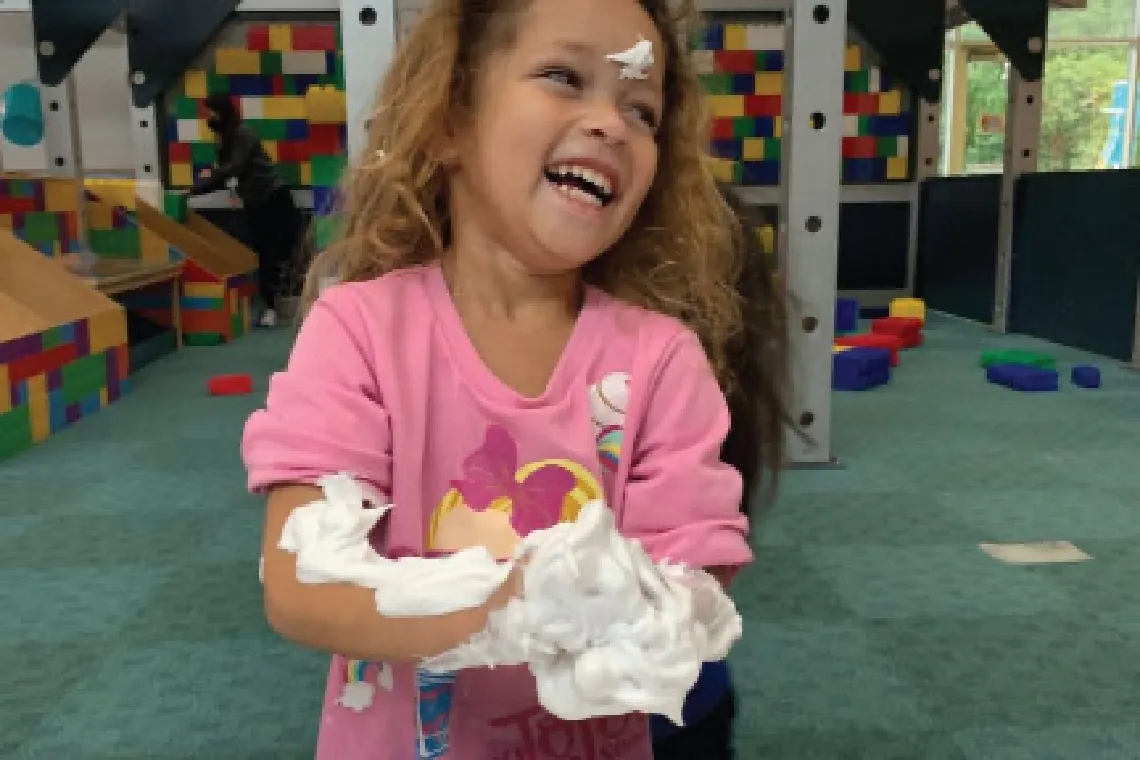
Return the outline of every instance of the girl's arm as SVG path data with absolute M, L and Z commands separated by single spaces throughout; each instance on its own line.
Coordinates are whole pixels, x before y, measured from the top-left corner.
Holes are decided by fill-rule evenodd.
M 741 566 L 751 562 L 752 553 L 748 543 L 748 518 L 740 512 L 742 485 L 739 473 L 721 460 L 721 449 L 729 428 L 728 407 L 697 336 L 685 329 L 669 341 L 646 384 L 644 409 L 633 435 L 630 472 L 623 495 L 620 523 L 623 534 L 638 539 L 654 559 L 666 559 L 712 570 L 726 584 Z
M 295 556 L 277 547 L 283 528 L 292 510 L 324 497 L 321 489 L 310 486 L 281 486 L 270 491 L 263 538 L 265 611 L 271 628 L 283 637 L 304 646 L 361 660 L 390 662 L 420 659 L 450 650 L 483 629 L 490 611 L 505 605 L 515 585 L 513 578 L 482 607 L 447 615 L 427 618 L 385 618 L 376 610 L 375 591 L 348 585 L 307 585 L 297 581 Z
M 352 285 L 332 289 L 323 295 L 302 324 L 286 369 L 272 376 L 264 408 L 255 412 L 246 425 L 241 448 L 251 491 L 268 494 L 263 537 L 264 606 L 270 626 L 283 637 L 315 649 L 371 661 L 411 660 L 444 652 L 483 628 L 488 611 L 505 604 L 514 585 L 512 580 L 481 609 L 427 619 L 383 618 L 376 609 L 376 591 L 347 585 L 302 584 L 297 580 L 295 556 L 277 547 L 291 512 L 324 496 L 314 484 L 324 475 L 346 472 L 391 498 L 391 424 L 379 378 L 384 363 L 398 360 L 379 337 L 388 334 L 390 300 L 364 297 Z

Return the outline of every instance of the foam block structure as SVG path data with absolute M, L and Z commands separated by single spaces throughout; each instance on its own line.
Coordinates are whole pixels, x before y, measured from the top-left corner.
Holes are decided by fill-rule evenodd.
M 850 298 L 837 298 L 835 306 L 835 332 L 839 335 L 851 334 L 858 330 L 860 306 L 858 300 Z
M 1050 392 L 1059 390 L 1059 375 L 1055 369 L 1042 368 L 1023 364 L 993 364 L 986 368 L 987 381 L 1014 390 L 1025 392 Z
M 837 336 L 834 342 L 838 346 L 878 348 L 888 350 L 890 357 L 890 366 L 894 367 L 899 365 L 899 353 L 902 348 L 901 342 L 898 336 L 872 333 L 862 333 L 857 335 Z
M 1101 384 L 1101 373 L 1099 368 L 1093 365 L 1077 365 L 1072 367 L 1071 372 L 1071 381 L 1073 385 L 1083 388 L 1090 389 L 1100 388 Z
M 873 320 L 871 324 L 871 333 L 885 335 L 892 335 L 898 338 L 902 349 L 916 348 L 924 343 L 923 322 L 920 318 L 889 316 Z
M 832 389 L 843 391 L 863 391 L 886 384 L 890 381 L 891 354 L 889 350 L 883 348 L 863 347 L 849 347 L 845 350 L 833 353 Z

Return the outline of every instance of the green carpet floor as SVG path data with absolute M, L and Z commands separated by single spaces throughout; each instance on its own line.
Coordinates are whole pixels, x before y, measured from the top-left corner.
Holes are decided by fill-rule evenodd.
M 983 348 L 1039 345 L 1017 337 L 1000 338 L 966 323 L 934 318 L 924 348 L 906 354 L 891 387 L 835 398 L 835 446 L 845 469 L 788 473 L 779 505 L 757 530 L 758 560 L 735 587 L 747 628 L 733 659 L 741 694 L 740 760 L 1030 758 L 1137 759 L 1140 748 L 1140 378 L 1104 361 L 1105 389 L 1025 396 L 986 385 L 976 363 Z M 278 760 L 311 757 L 326 660 L 275 639 L 263 623 L 257 574 L 260 504 L 244 493 L 238 435 L 258 397 L 207 399 L 203 383 L 212 373 L 247 371 L 262 379 L 285 361 L 289 336 L 279 332 L 254 336 L 231 347 L 190 349 L 142 371 L 127 399 L 0 468 L 0 757 L 16 760 Z M 978 542 L 1068 539 L 1095 557 L 1092 562 L 1031 568 L 1005 566 L 981 553 Z M 1054 349 L 1062 363 L 1081 358 L 1075 352 Z

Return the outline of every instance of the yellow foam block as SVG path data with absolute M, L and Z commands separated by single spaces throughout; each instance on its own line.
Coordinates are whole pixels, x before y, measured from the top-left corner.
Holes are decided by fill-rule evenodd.
M 166 262 L 170 260 L 169 247 L 165 240 L 152 231 L 146 228 L 140 228 L 140 256 L 143 261 L 152 262 Z
M 263 104 L 263 118 L 273 120 L 305 120 L 307 115 L 305 99 L 299 96 L 264 97 Z
M 224 284 L 218 283 L 187 282 L 183 284 L 183 296 L 187 298 L 223 298 L 226 289 Z
M 835 345 L 833 348 L 833 353 L 840 353 L 849 350 L 852 346 L 844 346 Z
M 748 49 L 748 30 L 746 25 L 742 24 L 726 24 L 724 27 L 724 49 L 727 50 L 739 51 Z
M 100 408 L 106 408 L 109 404 L 109 396 L 107 388 L 100 388 L 99 393 L 100 404 Z
M 301 185 L 307 186 L 312 184 L 312 168 L 310 162 L 306 162 L 301 165 Z
M 891 90 L 885 92 L 879 93 L 878 99 L 879 113 L 882 115 L 899 115 L 902 111 L 902 93 L 898 90 Z
M 93 230 L 103 230 L 112 229 L 114 224 L 113 214 L 113 210 L 111 206 L 105 203 L 98 201 L 88 201 L 86 204 L 86 222 L 88 227 Z
M 772 120 L 773 130 L 773 137 L 778 139 L 782 138 L 783 122 L 783 118 L 777 118 Z
M 922 299 L 914 298 L 896 298 L 891 301 L 889 307 L 889 314 L 893 317 L 916 318 L 921 319 L 925 321 L 926 311 L 925 303 Z
M 895 156 L 887 159 L 887 165 L 886 176 L 888 180 L 906 180 L 909 176 L 909 159 L 905 156 Z
M 186 187 L 194 184 L 193 169 L 191 164 L 185 163 L 174 163 L 170 165 L 170 181 L 173 186 L 180 187 Z
M 308 122 L 316 124 L 340 124 L 347 123 L 347 110 L 346 93 L 342 92 L 331 86 L 313 86 L 307 92 L 305 97 Z
M 80 195 L 77 185 L 72 180 L 52 179 L 44 179 L 45 210 L 51 212 L 78 211 Z
M 259 52 L 236 48 L 218 48 L 215 52 L 215 72 L 220 75 L 257 75 L 261 73 L 261 57 Z
M 761 227 L 756 228 L 756 232 L 761 248 L 767 252 L 775 252 L 776 244 L 776 231 L 774 226 L 766 225 Z
M 746 161 L 757 161 L 764 160 L 765 156 L 765 140 L 762 138 L 744 138 L 742 146 L 742 159 Z
M 860 70 L 862 65 L 862 56 L 860 48 L 856 45 L 849 45 L 845 52 L 845 71 L 852 72 Z
M 734 118 L 744 116 L 744 96 L 738 95 L 713 95 L 708 97 L 713 117 L 720 118 Z
M 712 173 L 717 182 L 732 182 L 734 178 L 734 162 L 728 159 L 714 158 L 712 161 Z
M 194 99 L 205 99 L 208 94 L 208 75 L 205 70 L 191 69 L 184 72 L 183 84 L 185 96 Z
M 0 415 L 11 410 L 11 394 L 8 390 L 10 386 L 9 372 L 7 364 L 0 364 Z
M 28 378 L 27 383 L 27 392 L 32 438 L 35 443 L 40 443 L 46 440 L 50 435 L 50 404 L 49 400 L 47 378 L 45 373 Z
M 102 200 L 111 205 L 133 210 L 137 207 L 136 198 L 136 184 L 134 180 L 111 180 L 89 179 L 85 181 L 86 187 L 98 196 Z
M 275 51 L 284 52 L 292 50 L 292 29 L 290 25 L 284 24 L 275 24 L 269 26 L 269 44 L 270 50 Z
M 92 315 L 88 320 L 88 324 L 90 344 L 90 354 L 97 354 L 106 352 L 110 348 L 120 346 L 127 343 L 126 316 L 124 310 L 108 310 Z
M 778 95 L 783 93 L 784 87 L 784 78 L 781 72 L 757 72 L 755 76 L 755 94 L 760 95 Z
M 267 140 L 263 142 L 263 147 L 270 159 L 275 162 L 279 161 L 279 149 L 277 141 Z

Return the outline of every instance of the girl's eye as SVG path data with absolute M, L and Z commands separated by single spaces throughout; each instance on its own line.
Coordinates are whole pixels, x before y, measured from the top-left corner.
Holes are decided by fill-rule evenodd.
M 652 130 L 657 130 L 659 120 L 655 110 L 650 107 L 641 105 L 634 105 L 633 109 L 641 120 Z
M 582 86 L 582 78 L 577 72 L 565 67 L 552 67 L 543 71 L 542 76 L 555 82 L 569 87 L 578 88 Z

